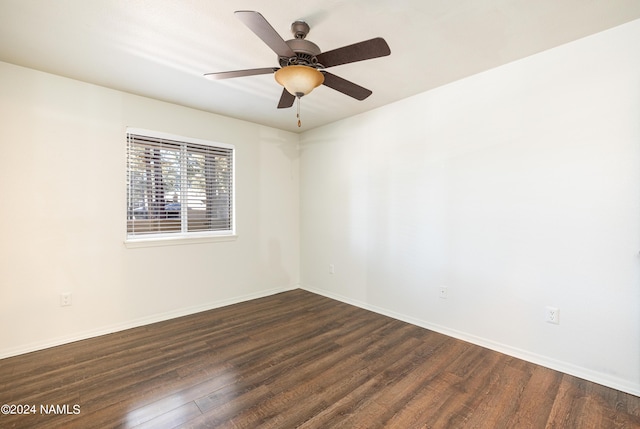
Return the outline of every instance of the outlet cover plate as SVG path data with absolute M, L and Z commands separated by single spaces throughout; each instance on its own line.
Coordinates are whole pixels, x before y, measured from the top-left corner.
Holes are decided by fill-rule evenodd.
M 439 289 L 439 298 L 443 299 L 447 299 L 448 297 L 448 288 L 445 286 L 440 286 Z
M 70 306 L 72 303 L 72 294 L 70 293 L 63 293 L 61 294 L 60 295 L 60 306 Z
M 545 321 L 548 323 L 555 324 L 559 324 L 560 311 L 559 309 L 555 307 L 548 306 L 546 307 L 545 308 Z

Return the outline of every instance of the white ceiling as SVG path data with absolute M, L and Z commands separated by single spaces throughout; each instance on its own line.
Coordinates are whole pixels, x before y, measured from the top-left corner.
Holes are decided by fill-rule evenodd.
M 306 130 L 366 111 L 615 26 L 640 18 L 640 0 L 244 0 L 0 0 L 0 60 L 124 91 L 295 132 Z M 330 68 L 331 72 L 372 90 L 373 94 L 365 101 L 357 101 L 323 85 L 301 100 L 302 126 L 298 130 L 294 109 L 275 109 L 282 90 L 270 74 L 212 82 L 202 77 L 203 73 L 277 66 L 277 56 L 253 33 L 234 16 L 234 10 L 257 10 L 264 16 L 285 40 L 292 38 L 289 25 L 296 19 L 304 19 L 312 28 L 307 38 L 326 51 L 378 36 L 383 37 L 391 48 L 391 56 Z

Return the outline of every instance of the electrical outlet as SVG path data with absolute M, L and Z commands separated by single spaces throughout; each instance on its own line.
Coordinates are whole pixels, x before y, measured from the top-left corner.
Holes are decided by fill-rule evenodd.
M 441 286 L 439 289 L 439 297 L 442 299 L 447 299 L 448 297 L 448 288 L 445 286 Z
M 546 322 L 553 324 L 559 324 L 560 309 L 550 306 L 546 306 L 548 307 L 545 307 L 545 318 Z
M 72 303 L 72 294 L 70 293 L 63 293 L 61 294 L 60 295 L 60 306 L 70 306 Z
M 335 268 L 334 264 L 329 264 L 328 268 L 328 272 L 331 274 L 334 274 L 335 272 Z

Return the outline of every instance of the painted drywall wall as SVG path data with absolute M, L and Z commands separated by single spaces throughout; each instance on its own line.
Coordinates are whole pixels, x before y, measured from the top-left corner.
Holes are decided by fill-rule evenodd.
M 0 200 L 0 327 L 0 358 L 85 337 L 134 326 L 289 289 L 299 284 L 299 216 L 298 135 L 174 105 L 172 105 L 0 62 Z M 126 149 L 125 130 L 128 125 L 177 135 L 233 144 L 236 149 L 236 185 L 237 239 L 231 241 L 129 249 L 124 246 L 126 214 Z M 59 293 L 72 292 L 72 306 L 59 307 Z
M 640 394 L 640 121 L 640 21 L 636 21 L 405 100 L 301 135 L 301 282 L 305 288 L 629 392 Z M 560 308 L 560 325 L 545 323 L 545 306 Z M 439 298 L 439 287 L 448 287 L 448 299 Z

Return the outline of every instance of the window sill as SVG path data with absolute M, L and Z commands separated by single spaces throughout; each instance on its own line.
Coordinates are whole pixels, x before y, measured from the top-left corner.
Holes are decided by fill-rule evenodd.
M 125 240 L 124 244 L 126 248 L 134 248 L 155 247 L 180 245 L 195 244 L 219 242 L 234 241 L 239 237 L 235 234 L 230 235 L 219 235 L 197 236 L 160 237 L 130 238 Z

